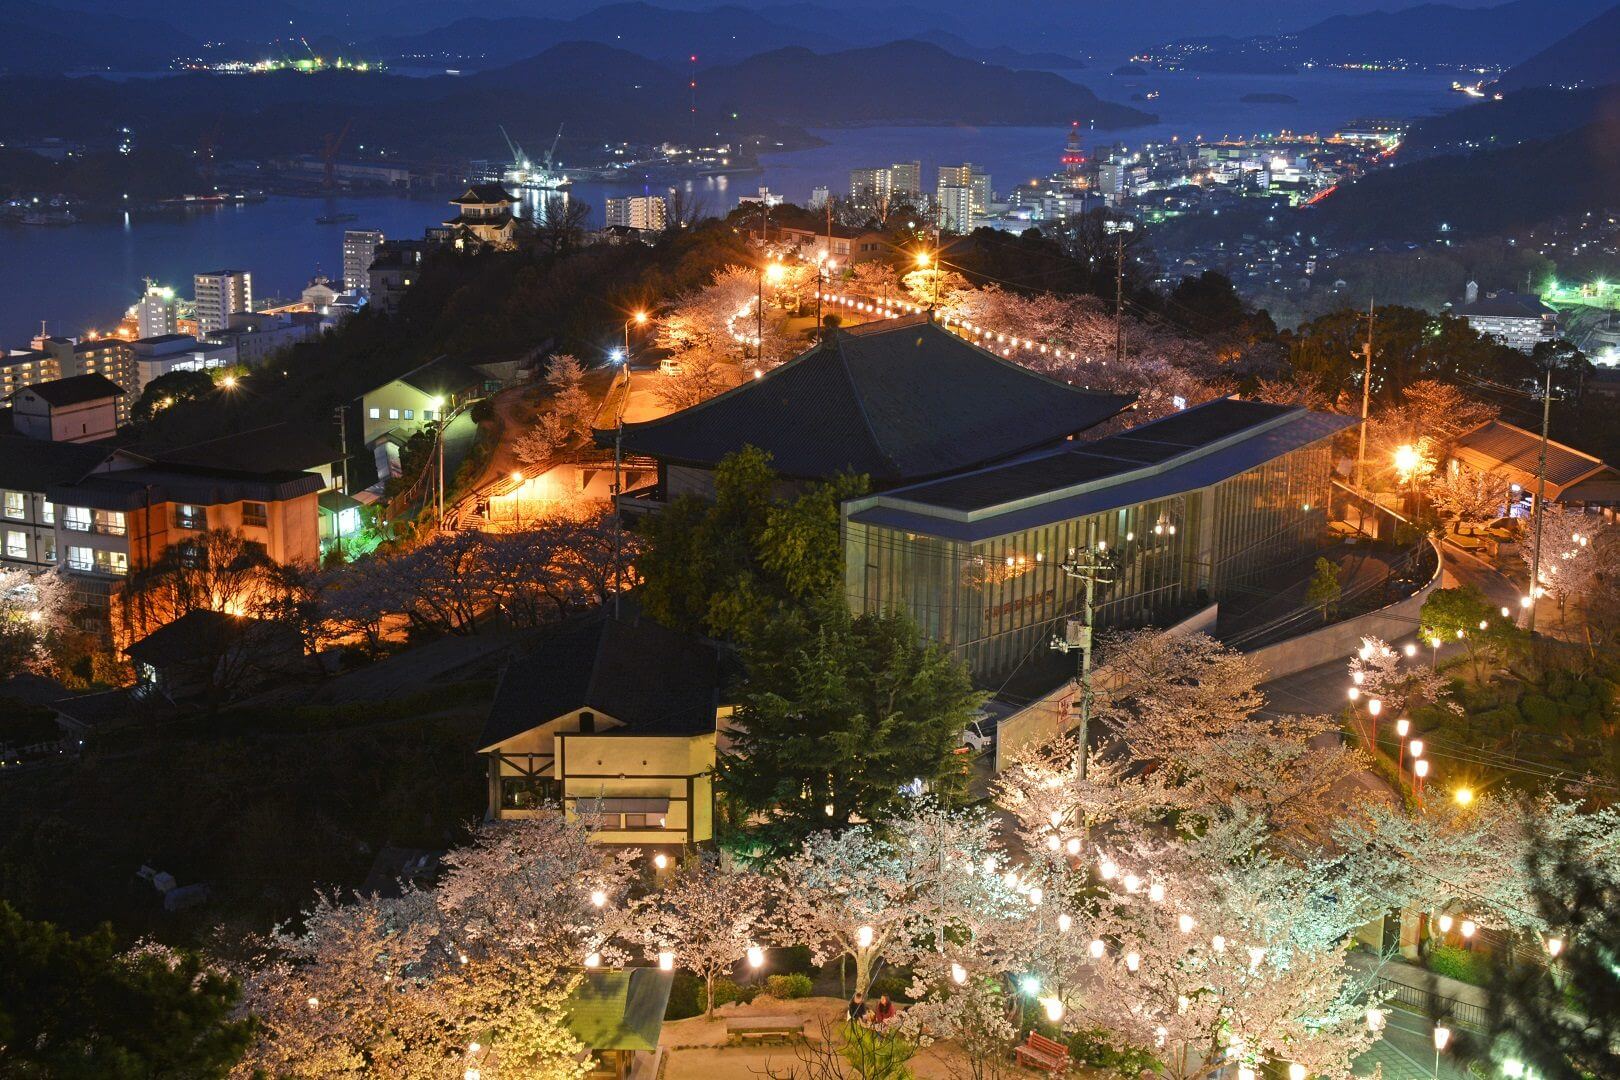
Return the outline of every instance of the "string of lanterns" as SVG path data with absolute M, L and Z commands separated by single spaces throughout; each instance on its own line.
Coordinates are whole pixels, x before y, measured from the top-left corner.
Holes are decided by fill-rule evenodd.
M 1049 355 L 1058 360 L 1093 362 L 1093 358 L 1071 349 L 1061 348 L 982 325 L 936 310 L 935 318 L 938 324 L 966 339 L 971 338 L 991 351 L 1008 358 L 1016 350 L 1041 355 Z M 850 294 L 819 291 L 814 295 L 825 303 L 839 305 L 860 313 L 883 319 L 899 318 L 911 314 L 923 314 L 929 309 L 925 306 L 899 300 L 873 300 Z M 1106 366 L 1108 362 L 1105 358 L 1101 363 Z

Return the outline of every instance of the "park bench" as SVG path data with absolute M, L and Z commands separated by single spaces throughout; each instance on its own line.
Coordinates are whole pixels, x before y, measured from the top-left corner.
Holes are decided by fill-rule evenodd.
M 1065 1046 L 1031 1030 L 1025 1042 L 1015 1048 L 1015 1059 L 1019 1065 L 1025 1065 L 1055 1073 L 1066 1070 L 1069 1063 L 1069 1053 Z
M 789 1041 L 802 1037 L 804 1018 L 787 1015 L 770 1016 L 756 1015 L 726 1017 L 725 1022 L 729 1041 L 739 1043 L 751 1041 L 756 1042 Z

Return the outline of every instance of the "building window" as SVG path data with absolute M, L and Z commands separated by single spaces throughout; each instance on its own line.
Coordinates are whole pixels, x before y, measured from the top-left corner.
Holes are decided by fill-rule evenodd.
M 127 574 L 128 569 L 126 552 L 108 551 L 97 549 L 94 555 L 96 569 L 101 572 L 119 575 Z
M 381 410 L 377 407 L 371 407 L 368 411 L 369 419 L 380 419 L 381 415 Z
M 92 526 L 92 513 L 88 507 L 69 506 L 65 508 L 65 514 L 64 527 L 72 531 L 89 532 Z
M 12 559 L 28 559 L 28 549 L 27 534 L 19 530 L 8 530 L 6 534 L 5 547 L 6 557 Z
M 55 520 L 55 508 L 53 503 L 48 500 L 43 500 L 41 504 L 40 520 L 46 524 L 53 524 Z
M 667 817 L 661 814 L 638 814 L 624 814 L 623 819 L 623 826 L 625 830 L 640 829 L 661 829 L 666 827 Z
M 435 419 L 434 410 L 428 409 L 423 409 L 423 417 L 424 421 L 432 422 Z
M 390 408 L 388 411 L 388 418 L 391 420 L 396 420 L 400 419 L 400 411 L 396 408 Z
M 267 526 L 267 507 L 264 502 L 249 502 L 243 503 L 243 525 L 263 527 Z
M 7 518 L 18 519 L 24 519 L 26 512 L 26 494 L 22 492 L 6 491 L 4 497 L 4 513 Z
M 42 561 L 53 564 L 57 558 L 56 537 L 52 534 L 46 534 L 41 537 L 41 553 Z
M 80 571 L 90 571 L 94 566 L 94 556 L 91 548 L 69 546 L 68 551 L 68 557 L 67 564 L 70 569 Z
M 183 529 L 203 529 L 207 528 L 206 512 L 204 508 L 195 505 L 181 504 L 176 508 L 176 527 Z
M 95 514 L 95 531 L 102 534 L 120 536 L 125 535 L 126 531 L 125 513 L 114 511 L 102 511 Z
M 404 410 L 404 419 L 409 420 L 414 420 L 414 410 L 408 408 Z
M 501 795 L 501 809 L 506 810 L 533 810 L 556 801 L 558 793 L 557 780 L 550 778 L 515 776 L 502 776 L 500 785 Z

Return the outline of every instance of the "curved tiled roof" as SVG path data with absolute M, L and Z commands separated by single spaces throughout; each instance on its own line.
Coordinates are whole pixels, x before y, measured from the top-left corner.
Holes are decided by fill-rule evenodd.
M 790 478 L 825 478 L 844 472 L 868 475 L 878 485 L 913 481 L 984 464 L 1059 441 L 1109 419 L 1131 403 L 1131 396 L 1090 391 L 1058 381 L 991 354 L 918 315 L 829 332 L 821 343 L 766 375 L 691 408 L 645 423 L 626 425 L 622 442 L 627 451 L 674 463 L 711 467 L 748 444 L 770 453 L 775 471 Z

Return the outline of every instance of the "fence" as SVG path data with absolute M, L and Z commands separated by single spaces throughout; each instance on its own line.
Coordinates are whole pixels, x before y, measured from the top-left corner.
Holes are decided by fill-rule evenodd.
M 1487 1011 L 1479 1005 L 1444 996 L 1423 988 L 1379 976 L 1375 979 L 1377 992 L 1409 1008 L 1437 1018 L 1447 1018 L 1451 1023 L 1479 1031 L 1488 1030 Z

